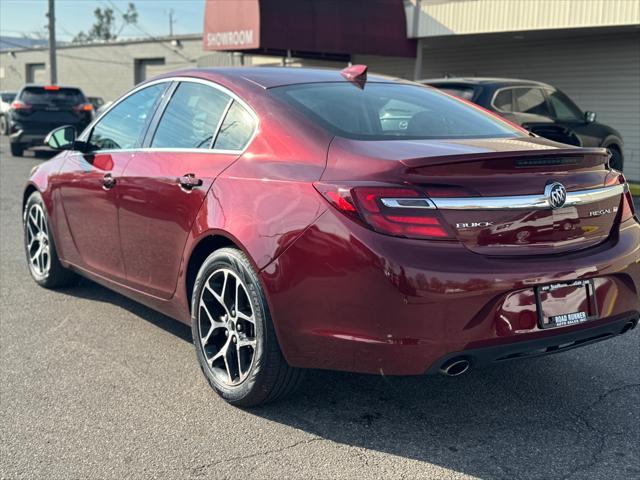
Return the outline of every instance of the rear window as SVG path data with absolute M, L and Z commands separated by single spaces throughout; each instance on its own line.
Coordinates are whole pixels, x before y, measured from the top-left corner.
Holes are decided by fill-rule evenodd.
M 2 93 L 0 96 L 3 102 L 7 103 L 11 103 L 14 99 L 15 97 L 15 93 Z
M 30 104 L 43 104 L 66 105 L 77 105 L 86 102 L 84 95 L 81 90 L 76 88 L 54 87 L 25 87 L 20 94 L 20 100 L 25 103 Z
M 361 140 L 482 138 L 522 136 L 519 131 L 497 118 L 430 88 L 396 83 L 368 83 L 362 89 L 351 83 L 335 82 L 291 85 L 271 89 L 272 94 L 288 103 L 336 135 Z

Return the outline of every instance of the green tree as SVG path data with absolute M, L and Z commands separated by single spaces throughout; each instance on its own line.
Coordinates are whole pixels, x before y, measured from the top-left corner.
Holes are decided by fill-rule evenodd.
M 73 42 L 106 41 L 111 41 L 116 40 L 124 28 L 128 25 L 137 24 L 138 15 L 136 7 L 133 3 L 129 3 L 126 12 L 122 13 L 119 27 L 113 9 L 109 8 L 95 8 L 94 13 L 95 21 L 92 27 L 86 32 L 81 31 L 73 38 Z

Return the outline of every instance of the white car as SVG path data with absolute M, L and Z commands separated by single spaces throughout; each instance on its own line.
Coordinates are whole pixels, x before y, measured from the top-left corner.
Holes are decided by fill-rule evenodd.
M 6 115 L 16 95 L 16 92 L 2 91 L 0 94 L 0 134 L 4 135 L 8 134 L 8 121 Z

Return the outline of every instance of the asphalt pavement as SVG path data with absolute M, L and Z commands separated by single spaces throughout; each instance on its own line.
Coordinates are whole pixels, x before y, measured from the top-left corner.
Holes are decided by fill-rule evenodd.
M 585 479 L 623 479 L 640 478 L 640 328 L 622 337 L 553 356 L 508 364 L 453 379 L 440 377 L 392 378 L 312 370 L 299 393 L 283 402 L 245 411 L 227 405 L 210 390 L 196 363 L 189 328 L 87 280 L 74 289 L 51 291 L 38 287 L 29 276 L 23 252 L 20 207 L 22 189 L 30 169 L 48 156 L 12 158 L 5 136 L 0 144 L 0 302 L 0 478 L 94 479 L 147 478 L 274 478 Z

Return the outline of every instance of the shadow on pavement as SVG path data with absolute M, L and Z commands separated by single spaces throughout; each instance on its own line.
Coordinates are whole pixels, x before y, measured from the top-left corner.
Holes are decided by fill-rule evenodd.
M 621 447 L 613 455 L 618 455 L 622 465 L 634 462 L 627 437 L 633 437 L 633 399 L 624 396 L 613 410 L 605 400 L 610 392 L 619 395 L 637 394 L 636 384 L 628 384 L 599 396 L 593 394 L 595 377 L 605 378 L 607 384 L 620 384 L 624 379 L 615 377 L 615 369 L 600 357 L 604 351 L 593 357 L 566 353 L 545 358 L 504 364 L 490 369 L 474 371 L 462 377 L 388 377 L 324 371 L 310 371 L 300 391 L 284 401 L 248 410 L 251 414 L 307 432 L 316 437 L 308 442 L 329 441 L 438 465 L 456 471 L 482 478 L 533 479 L 567 478 L 573 474 L 592 475 L 612 428 L 620 437 Z M 79 286 L 63 292 L 77 297 L 116 304 L 185 341 L 192 342 L 189 327 L 84 278 Z M 354 450 L 352 455 L 362 455 L 361 450 Z

